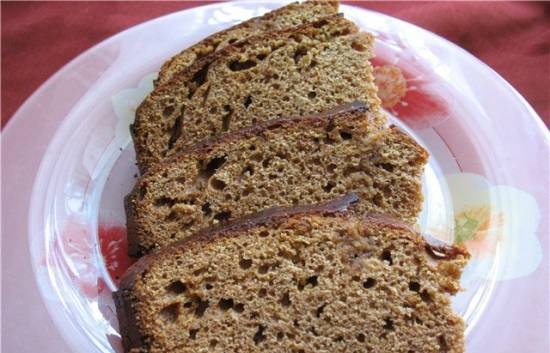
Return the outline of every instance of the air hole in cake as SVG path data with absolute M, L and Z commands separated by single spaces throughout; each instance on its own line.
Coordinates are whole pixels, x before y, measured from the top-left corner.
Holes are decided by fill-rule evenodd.
M 259 234 L 259 237 L 267 237 L 269 236 L 269 232 L 264 230 L 265 231 L 261 231 Z
M 443 335 L 439 335 L 441 336 L 438 336 L 438 341 L 440 348 L 440 353 L 446 353 L 449 351 L 449 347 L 444 336 Z
M 389 163 L 380 163 L 382 164 L 377 164 L 376 166 L 385 170 L 391 173 L 392 172 L 394 171 L 394 165 L 393 165 Z
M 388 198 L 390 198 L 391 197 L 393 193 L 392 192 L 391 186 L 388 185 L 382 188 L 382 190 L 383 194 Z
M 343 336 L 337 336 L 334 340 L 334 342 L 342 342 L 344 340 Z
M 166 291 L 169 293 L 178 295 L 183 293 L 185 292 L 187 288 L 186 284 L 178 280 L 172 283 L 166 287 Z
M 330 173 L 334 173 L 337 168 L 337 165 L 333 163 L 330 163 L 327 167 L 327 171 Z
M 252 103 L 252 96 L 250 95 L 246 97 L 244 103 L 243 102 L 245 109 L 249 109 L 248 108 Z
M 256 61 L 252 60 L 248 60 L 243 62 L 236 60 L 232 62 L 229 65 L 230 70 L 235 72 L 247 70 L 257 65 Z
M 207 290 L 211 290 L 213 287 L 213 285 L 209 283 L 206 283 L 205 285 L 205 289 Z
M 285 96 L 282 97 L 282 100 L 286 102 L 290 101 L 290 97 L 285 95 Z
M 219 179 L 215 178 L 212 178 L 210 182 L 211 187 L 215 190 L 221 191 L 221 190 L 225 189 L 226 185 L 227 184 L 223 181 Z
M 253 340 L 256 345 L 260 344 L 262 342 L 266 339 L 266 336 L 264 334 L 266 327 L 262 325 L 259 325 L 257 330 L 253 337 Z
M 297 319 L 294 319 L 293 322 L 294 327 L 300 328 L 298 327 L 300 327 L 299 323 Z
M 282 332 L 278 332 L 277 335 L 277 340 L 279 341 L 283 340 L 284 336 L 284 333 Z
M 250 159 L 256 162 L 260 163 L 263 159 L 263 154 L 261 153 L 256 153 L 251 156 L 250 155 Z
M 209 161 L 206 165 L 201 171 L 199 177 L 202 178 L 209 179 L 227 160 L 227 156 L 223 155 L 223 156 L 213 158 L 213 159 Z
M 197 270 L 193 271 L 193 275 L 196 276 L 198 276 L 206 272 L 207 271 L 207 267 L 203 267 L 199 268 Z
M 292 303 L 290 299 L 289 293 L 285 293 L 281 298 L 280 302 L 282 306 L 289 307 Z
M 342 131 L 341 130 L 340 135 L 343 141 L 344 140 L 348 140 L 352 138 L 352 134 L 348 132 Z
M 220 212 L 214 215 L 214 219 L 220 222 L 222 222 L 228 220 L 231 216 L 231 212 L 227 211 L 222 211 L 224 212 Z
M 312 163 L 315 165 L 322 165 L 322 162 L 320 158 L 319 157 L 315 157 L 312 159 Z
M 261 265 L 258 269 L 258 273 L 263 274 L 267 273 L 269 270 L 269 266 L 268 264 L 265 264 Z
M 197 299 L 197 303 L 196 301 L 197 306 L 194 313 L 196 317 L 202 317 L 209 306 L 209 304 L 208 300 L 203 301 L 202 299 L 198 298 Z
M 267 57 L 267 54 L 263 53 L 259 54 L 255 57 L 259 60 L 262 61 Z
M 175 143 L 179 138 L 180 137 L 182 132 L 181 130 L 183 119 L 183 114 L 176 118 L 174 123 L 171 129 L 170 135 L 168 143 L 168 149 L 172 149 L 172 148 Z
M 252 166 L 248 166 L 246 167 L 245 167 L 241 173 L 242 175 L 247 174 L 251 176 L 254 175 L 254 168 Z
M 244 304 L 240 303 L 236 303 L 238 304 L 234 305 L 233 310 L 238 313 L 242 313 L 244 310 Z
M 370 278 L 370 277 L 364 282 L 363 283 L 363 287 L 368 289 L 374 287 L 376 283 L 376 280 L 374 278 Z
M 389 265 L 393 265 L 393 261 L 391 251 L 390 249 L 384 249 L 381 255 L 381 259 L 389 263 Z
M 218 342 L 218 341 L 214 339 L 212 340 L 211 340 L 209 344 L 210 346 L 210 348 L 215 348 L 217 346 Z
M 203 204 L 201 208 L 202 211 L 205 216 L 209 216 L 212 212 L 211 208 L 210 207 L 210 203 L 207 202 Z
M 309 330 L 314 336 L 318 337 L 319 335 L 315 328 L 316 327 L 311 326 L 309 329 Z
M 361 333 L 357 334 L 356 337 L 357 341 L 361 342 L 361 343 L 365 342 L 365 335 Z
M 175 211 L 171 211 L 165 218 L 166 221 L 169 222 L 173 222 L 178 220 L 179 218 L 179 213 Z
M 357 41 L 353 41 L 351 44 L 352 49 L 359 52 L 363 52 L 368 49 L 367 48 L 364 44 L 359 41 L 355 40 Z
M 227 104 L 223 106 L 223 111 L 225 114 L 232 113 L 233 111 L 232 107 L 229 105 Z
M 385 318 L 384 321 L 385 322 L 383 328 L 387 330 L 393 331 L 394 329 L 394 325 L 393 320 L 392 320 L 389 318 Z
M 330 191 L 337 185 L 334 182 L 330 181 L 323 187 L 323 188 L 326 193 L 332 192 Z
M 190 330 L 189 331 L 189 338 L 194 340 L 195 339 L 196 339 L 197 334 L 199 331 L 199 329 L 192 329 Z
M 344 176 L 349 176 L 352 174 L 362 172 L 362 170 L 360 166 L 359 166 L 350 165 L 346 167 L 343 172 Z
M 173 207 L 176 202 L 176 200 L 171 198 L 165 197 L 164 196 L 155 200 L 155 206 L 158 207 L 164 206 Z
M 356 281 L 356 282 L 360 281 L 360 277 L 358 276 L 352 276 L 352 281 Z
M 231 44 L 235 43 L 238 39 L 236 38 L 232 38 L 230 39 L 229 39 L 228 43 Z
M 313 23 L 313 27 L 316 28 L 320 28 L 327 25 L 328 23 L 329 22 L 325 19 L 323 19 L 317 22 Z
M 265 288 L 261 288 L 258 292 L 258 297 L 262 298 L 266 296 L 267 294 L 267 290 Z
M 144 187 L 140 187 L 139 190 L 139 200 L 143 200 L 145 196 L 146 192 L 146 189 Z
M 225 299 L 223 298 L 219 300 L 218 306 L 221 310 L 226 311 L 234 307 L 234 303 L 233 299 Z
M 316 96 L 316 92 L 314 91 L 310 91 L 308 94 L 308 98 L 310 99 L 314 99 Z
M 206 65 L 194 74 L 192 79 L 191 81 L 196 84 L 196 88 L 195 89 L 203 85 L 206 81 L 209 68 L 209 65 Z M 194 92 L 195 91 L 190 90 L 189 97 L 190 98 Z
M 254 145 L 250 145 L 248 149 L 251 151 L 252 151 L 256 150 L 256 146 Z
M 223 116 L 222 119 L 222 131 L 224 132 L 229 130 L 232 116 L 233 112 L 229 106 L 225 106 L 224 108 L 225 110 L 225 107 L 229 107 L 229 108 Z
M 241 259 L 239 262 L 239 264 L 240 268 L 244 270 L 249 269 L 252 265 L 252 260 L 250 259 Z
M 380 194 L 377 194 L 373 196 L 372 200 L 375 205 L 379 207 L 382 207 L 384 203 L 383 198 Z
M 425 302 L 430 302 L 432 301 L 432 297 L 431 296 L 427 291 L 428 290 L 423 290 L 420 294 L 421 299 Z
M 303 56 L 307 55 L 307 48 L 303 47 L 299 47 L 296 51 L 293 58 L 295 63 L 297 64 L 301 59 Z
M 162 320 L 166 322 L 175 322 L 177 319 L 180 313 L 180 303 L 174 303 L 165 307 L 161 310 L 159 314 Z
M 191 308 L 192 306 L 192 301 L 191 303 L 190 301 L 183 304 L 184 308 Z
M 342 31 L 338 31 L 337 33 L 342 36 L 345 36 L 350 34 L 350 29 L 348 28 L 343 29 Z
M 306 283 L 307 284 L 313 286 L 311 287 L 316 287 L 318 283 L 318 276 L 311 276 L 307 278 Z
M 317 318 L 320 318 L 321 314 L 323 313 L 325 308 L 327 304 L 325 303 L 324 303 L 316 309 L 316 314 L 315 314 Z
M 266 160 L 265 158 L 262 162 L 262 166 L 265 168 L 266 168 L 270 165 L 271 161 L 271 159 L 267 158 Z
M 421 287 L 419 283 L 414 281 L 410 281 L 412 282 L 409 282 L 409 290 L 416 292 L 419 292 Z
M 323 143 L 327 145 L 333 145 L 335 142 L 329 134 L 326 134 L 325 138 L 323 139 Z
M 210 89 L 211 85 L 208 85 L 206 89 L 204 91 L 202 96 L 203 98 L 203 104 L 205 104 L 205 103 L 208 98 L 210 91 Z M 210 110 L 211 113 L 213 114 L 217 112 L 217 107 L 212 107 Z
M 167 118 L 167 117 L 171 116 L 175 109 L 173 106 L 170 105 L 165 108 L 164 109 L 162 113 L 163 117 Z

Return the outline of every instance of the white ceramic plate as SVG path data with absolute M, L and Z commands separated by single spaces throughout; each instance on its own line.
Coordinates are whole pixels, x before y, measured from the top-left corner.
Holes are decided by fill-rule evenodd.
M 125 221 L 122 199 L 133 185 L 137 171 L 128 128 L 136 107 L 151 88 L 155 71 L 166 58 L 209 34 L 276 7 L 281 4 L 248 2 L 215 4 L 169 15 L 124 31 L 84 53 L 56 74 L 25 103 L 4 131 L 4 164 L 5 200 L 3 214 L 7 223 L 4 244 L 16 250 L 2 255 L 10 270 L 23 269 L 24 276 L 9 277 L 7 297 L 16 300 L 18 287 L 28 288 L 32 292 L 19 297 L 25 305 L 4 308 L 4 314 L 16 325 L 30 325 L 38 330 L 50 321 L 43 315 L 35 322 L 21 319 L 17 311 L 28 307 L 42 314 L 43 306 L 36 298 L 28 267 L 30 250 L 33 272 L 45 305 L 63 338 L 77 352 L 120 352 L 120 339 L 110 293 L 116 288 L 117 278 L 131 262 L 125 255 Z M 389 111 L 394 122 L 416 137 L 432 153 L 424 178 L 425 203 L 420 223 L 423 230 L 450 242 L 464 244 L 474 256 L 461 281 L 465 290 L 453 299 L 453 306 L 466 320 L 468 352 L 541 352 L 548 349 L 548 132 L 535 112 L 516 91 L 491 69 L 458 47 L 427 31 L 384 15 L 344 5 L 342 11 L 362 28 L 377 35 L 375 66 L 392 64 L 399 69 L 406 80 L 407 91 Z M 48 337 L 38 337 L 35 348 L 41 350 Z M 17 343 L 12 335 L 7 342 L 15 348 Z M 29 243 L 21 236 L 28 231 Z

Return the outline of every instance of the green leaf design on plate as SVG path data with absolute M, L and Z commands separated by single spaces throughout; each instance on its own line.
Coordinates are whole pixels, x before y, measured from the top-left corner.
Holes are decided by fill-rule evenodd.
M 480 221 L 473 218 L 468 217 L 463 214 L 462 213 L 459 217 L 455 218 L 455 244 L 461 244 L 465 242 L 474 238 L 480 224 Z

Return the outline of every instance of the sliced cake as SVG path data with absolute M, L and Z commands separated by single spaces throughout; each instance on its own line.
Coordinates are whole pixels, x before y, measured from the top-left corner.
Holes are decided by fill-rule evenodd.
M 338 105 L 358 100 L 366 103 L 375 120 L 373 124 L 382 126 L 386 120 L 379 110 L 379 101 L 373 81 L 372 68 L 368 60 L 371 56 L 372 36 L 358 32 L 356 25 L 340 16 L 336 15 L 292 29 L 261 34 L 236 43 L 198 60 L 187 69 L 153 91 L 138 108 L 132 129 L 139 167 L 142 171 L 165 158 L 174 155 L 189 145 L 224 132 L 239 129 L 262 121 L 280 117 L 296 116 L 326 110 Z
M 302 3 L 296 2 L 241 23 L 220 32 L 217 32 L 183 51 L 173 57 L 162 66 L 157 80 L 157 84 L 164 83 L 191 64 L 196 60 L 237 41 L 258 33 L 268 31 L 279 30 L 297 26 L 305 23 L 314 21 L 326 16 L 336 14 L 338 10 L 339 1 L 306 1 Z
M 461 248 L 430 244 L 402 222 L 383 216 L 358 216 L 346 210 L 346 206 L 355 199 L 352 195 L 323 205 L 267 211 L 257 216 L 239 220 L 224 227 L 207 230 L 142 258 L 124 275 L 119 290 L 114 295 L 125 352 L 135 353 L 164 352 L 176 353 L 195 352 L 294 352 L 298 353 L 335 352 L 389 353 L 393 352 L 454 353 L 464 352 L 464 325 L 462 319 L 452 311 L 449 295 L 459 291 L 459 277 L 469 255 Z
M 356 208 L 362 213 L 375 212 L 391 215 L 413 224 L 422 207 L 421 175 L 428 156 L 427 152 L 410 137 L 395 127 L 379 130 L 373 129 L 373 117 L 364 104 L 355 103 L 321 114 L 292 118 L 271 120 L 200 143 L 155 166 L 142 176 L 126 200 L 129 251 L 131 255 L 140 255 L 153 249 L 190 236 L 202 228 L 271 207 L 313 203 L 355 191 L 362 197 Z

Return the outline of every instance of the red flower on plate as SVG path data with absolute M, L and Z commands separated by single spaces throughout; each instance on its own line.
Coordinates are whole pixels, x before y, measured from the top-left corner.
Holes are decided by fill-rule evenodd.
M 375 81 L 379 89 L 379 96 L 382 102 L 382 106 L 395 116 L 403 121 L 415 129 L 420 129 L 435 126 L 449 117 L 449 108 L 441 96 L 436 93 L 429 75 L 425 69 L 398 60 L 392 63 L 379 57 L 373 59 Z
M 111 226 L 100 224 L 98 229 L 99 233 L 99 239 L 101 251 L 107 269 L 114 282 L 118 284 L 121 277 L 124 273 L 135 261 L 128 256 L 127 252 L 128 246 L 126 232 L 126 228 L 123 226 Z

